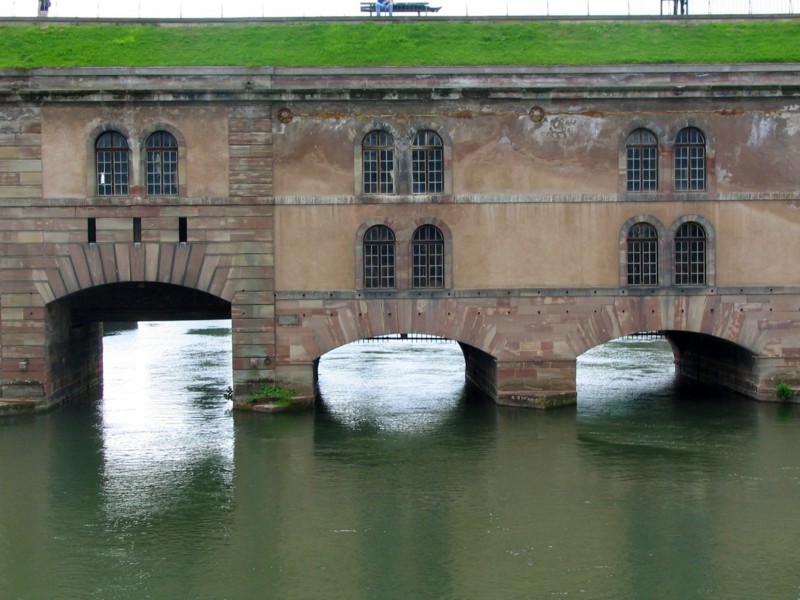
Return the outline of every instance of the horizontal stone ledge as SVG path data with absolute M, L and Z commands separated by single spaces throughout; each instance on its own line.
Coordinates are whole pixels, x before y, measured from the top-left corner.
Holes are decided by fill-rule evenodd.
M 547 204 L 570 203 L 599 203 L 604 204 L 617 202 L 624 203 L 711 202 L 800 201 L 800 189 L 783 192 L 760 192 L 712 195 L 707 193 L 666 193 L 637 195 L 628 193 L 620 194 L 532 194 L 525 195 L 497 194 L 476 194 L 454 195 L 447 194 L 393 195 L 384 194 L 352 196 L 278 196 L 274 198 L 274 204 L 280 206 L 349 205 L 372 204 Z
M 25 198 L 21 194 L 13 195 L 13 190 L 19 191 L 23 188 L 17 187 L 1 188 L 8 192 L 9 196 L 5 198 L 0 193 L 0 208 L 14 208 L 23 207 L 27 209 L 36 208 L 120 208 L 147 206 L 162 208 L 178 207 L 209 206 L 218 206 L 226 209 L 233 205 L 249 206 L 256 205 L 270 205 L 274 204 L 273 198 L 267 194 L 243 197 L 234 195 L 213 197 L 165 196 L 158 197 L 152 196 L 145 197 L 115 196 L 103 197 L 95 196 L 67 198 L 61 197 L 41 197 L 41 188 L 24 188 L 28 190 L 34 189 L 38 191 L 38 196 L 34 198 Z
M 764 295 L 765 307 L 771 295 L 800 295 L 800 286 L 778 287 L 748 286 L 736 287 L 683 287 L 668 286 L 659 288 L 604 288 L 600 287 L 578 288 L 544 288 L 485 289 L 433 290 L 367 290 L 353 291 L 349 290 L 329 291 L 275 291 L 275 301 L 330 300 L 357 300 L 434 299 L 440 300 L 461 299 L 536 298 L 577 298 L 594 297 L 619 298 L 678 297 L 707 296 L 714 297 L 735 295 L 742 296 Z

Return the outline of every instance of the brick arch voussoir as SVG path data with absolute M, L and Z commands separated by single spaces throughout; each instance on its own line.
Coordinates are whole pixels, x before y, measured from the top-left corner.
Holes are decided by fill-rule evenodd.
M 230 268 L 221 262 L 219 256 L 207 253 L 207 244 L 176 245 L 172 244 L 70 244 L 58 247 L 51 268 L 38 270 L 36 276 L 36 286 L 46 303 L 71 294 L 103 285 L 135 281 L 141 282 L 164 283 L 192 288 L 231 301 L 233 293 L 227 284 Z
M 305 353 L 310 360 L 315 360 L 335 349 L 350 343 L 376 336 L 400 333 L 434 335 L 474 347 L 494 356 L 498 353 L 499 338 L 492 327 L 486 323 L 478 308 L 459 309 L 456 300 L 447 300 L 441 303 L 439 311 L 422 311 L 420 303 L 429 300 L 360 299 L 349 303 L 330 304 L 314 313 L 305 313 L 304 323 L 310 330 L 298 335 L 303 338 L 294 341 L 305 346 Z
M 575 324 L 575 330 L 567 334 L 568 346 L 576 357 L 593 348 L 618 338 L 638 333 L 654 331 L 678 331 L 708 335 L 737 345 L 755 354 L 761 354 L 770 341 L 749 313 L 736 310 L 734 305 L 723 301 L 720 295 L 621 297 L 616 299 L 613 305 L 604 306 Z

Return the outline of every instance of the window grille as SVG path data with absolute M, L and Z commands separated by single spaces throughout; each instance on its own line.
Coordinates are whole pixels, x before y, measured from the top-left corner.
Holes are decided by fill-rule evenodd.
M 675 189 L 681 191 L 696 191 L 706 189 L 706 183 L 705 138 L 700 130 L 691 127 L 683 129 L 678 135 L 675 144 Z
M 432 131 L 421 131 L 416 135 L 412 148 L 412 193 L 417 194 L 424 194 L 441 193 L 443 189 L 443 144 L 439 135 Z
M 374 131 L 367 134 L 362 144 L 363 176 L 363 194 L 393 194 L 395 189 L 394 180 L 394 141 L 388 133 L 381 131 Z
M 170 133 L 163 131 L 159 131 L 152 134 L 148 139 L 146 144 L 147 152 L 146 164 L 147 182 L 147 195 L 178 195 L 178 146 L 175 137 Z
M 432 225 L 425 225 L 418 228 L 413 235 L 413 262 L 412 285 L 416 288 L 444 288 L 444 240 L 441 230 Z
M 391 229 L 382 225 L 370 227 L 365 234 L 363 248 L 364 278 L 364 287 L 382 289 L 395 287 L 395 236 Z
M 129 159 L 129 154 L 127 142 L 123 136 L 117 132 L 109 131 L 99 136 L 96 143 L 96 160 L 97 192 L 99 196 L 128 195 Z
M 627 240 L 627 261 L 628 285 L 635 286 L 658 286 L 658 236 L 654 227 L 646 223 L 639 223 L 630 228 Z
M 706 269 L 706 233 L 702 226 L 694 222 L 690 222 L 682 224 L 675 235 L 675 285 L 705 285 Z
M 645 129 L 637 129 L 629 135 L 626 145 L 627 182 L 627 191 L 637 192 L 658 190 L 658 149 L 656 137 L 649 131 Z

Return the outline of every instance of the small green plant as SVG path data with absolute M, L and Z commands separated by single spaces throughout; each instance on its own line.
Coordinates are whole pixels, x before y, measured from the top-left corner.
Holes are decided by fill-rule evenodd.
M 792 387 L 788 384 L 784 382 L 777 384 L 775 389 L 776 397 L 781 401 L 785 402 L 791 400 L 794 394 Z
M 296 394 L 296 391 L 273 384 L 262 383 L 258 389 L 250 396 L 249 403 L 257 403 L 265 401 L 270 404 L 287 405 L 291 403 L 292 399 Z

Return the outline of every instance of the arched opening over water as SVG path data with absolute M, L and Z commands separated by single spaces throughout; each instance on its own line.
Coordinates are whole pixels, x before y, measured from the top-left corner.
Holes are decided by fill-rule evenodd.
M 347 344 L 325 354 L 319 359 L 317 369 L 317 388 L 321 407 L 342 424 L 351 428 L 373 428 L 382 430 L 425 431 L 447 419 L 463 400 L 466 392 L 465 365 L 464 353 L 457 342 L 431 336 L 415 336 L 411 334 L 380 337 Z
M 92 287 L 61 298 L 47 305 L 46 310 L 47 327 L 44 359 L 49 376 L 50 393 L 55 403 L 101 388 L 103 384 L 103 367 L 105 360 L 103 346 L 103 322 L 132 323 L 143 321 L 163 321 L 223 319 L 228 322 L 226 340 L 227 351 L 230 355 L 230 330 L 231 304 L 221 298 L 187 287 L 151 282 L 123 282 Z M 137 368 L 134 362 L 129 368 Z
M 591 349 L 578 357 L 576 382 L 579 408 L 598 407 L 608 402 L 631 403 L 646 398 L 686 398 L 700 392 L 703 397 L 745 394 L 758 376 L 754 354 L 746 349 L 731 342 L 709 335 L 691 332 L 666 330 L 668 331 L 645 332 L 616 339 Z M 686 392 L 693 388 L 692 395 Z

